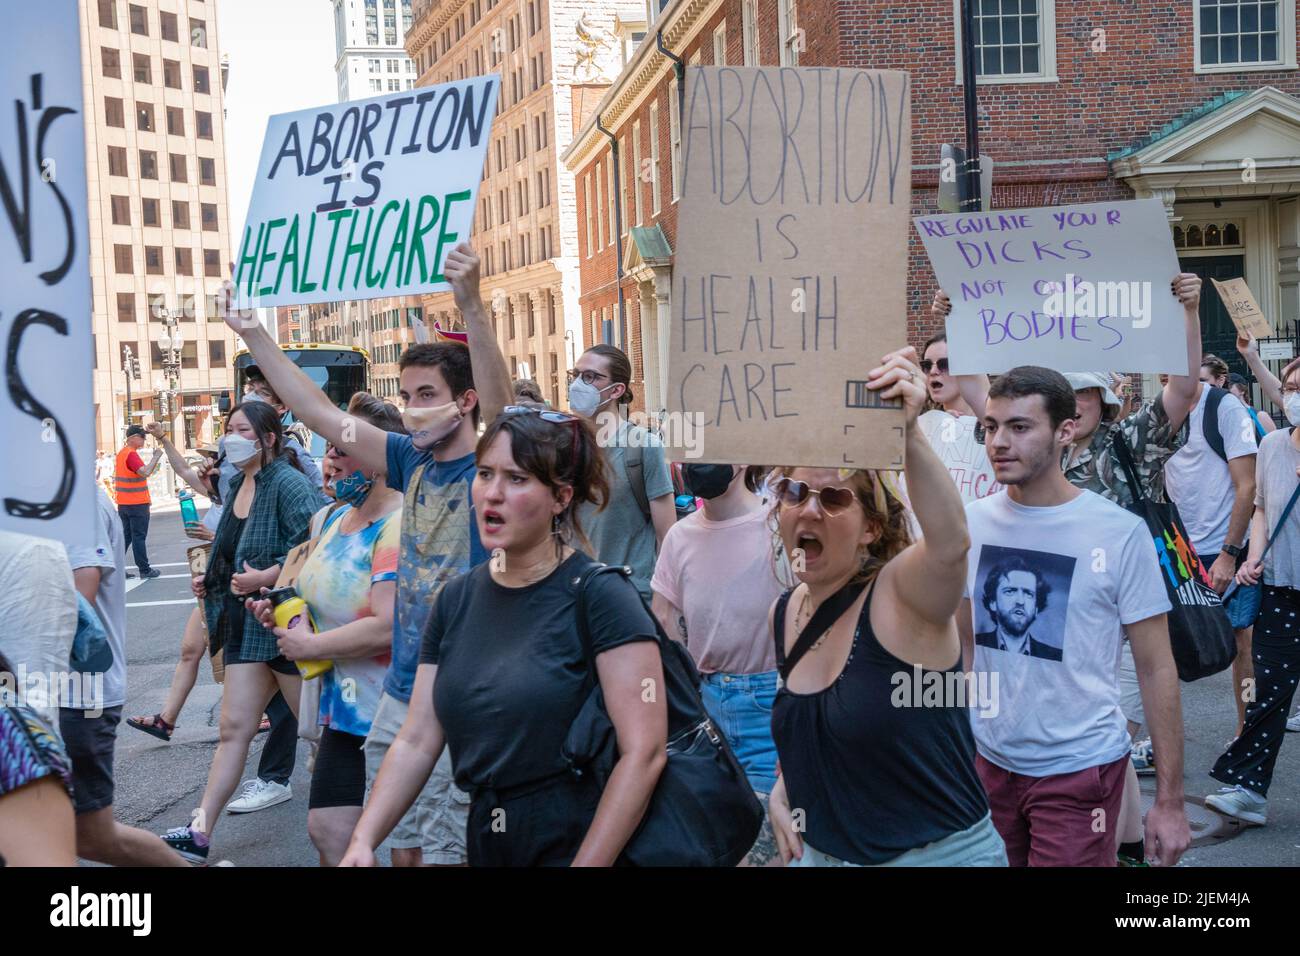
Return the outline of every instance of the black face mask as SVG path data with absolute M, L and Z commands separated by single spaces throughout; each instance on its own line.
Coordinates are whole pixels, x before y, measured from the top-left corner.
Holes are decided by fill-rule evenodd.
M 707 500 L 716 498 L 725 493 L 734 477 L 733 466 L 726 464 L 697 464 L 687 463 L 682 466 L 682 476 L 690 492 L 695 496 Z

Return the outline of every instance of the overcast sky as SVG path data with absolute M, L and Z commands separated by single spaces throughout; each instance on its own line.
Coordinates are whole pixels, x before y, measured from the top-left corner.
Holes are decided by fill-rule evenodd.
M 232 255 L 237 254 L 268 118 L 274 114 L 299 110 L 337 101 L 332 0 L 220 0 L 218 7 L 220 51 L 229 55 L 230 71 L 226 95 L 225 126 Z

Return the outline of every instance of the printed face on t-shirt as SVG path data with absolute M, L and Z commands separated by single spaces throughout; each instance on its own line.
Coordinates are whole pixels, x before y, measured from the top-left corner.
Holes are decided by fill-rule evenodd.
M 1037 615 L 1037 576 L 1030 570 L 1009 570 L 997 578 L 995 619 L 999 627 L 1005 632 L 1017 637 L 1023 636 L 1032 624 Z
M 977 578 L 981 603 L 974 616 L 978 645 L 1055 661 L 1061 661 L 1066 640 L 1065 626 L 1075 560 L 1072 556 L 1023 549 L 984 545 L 979 550 Z

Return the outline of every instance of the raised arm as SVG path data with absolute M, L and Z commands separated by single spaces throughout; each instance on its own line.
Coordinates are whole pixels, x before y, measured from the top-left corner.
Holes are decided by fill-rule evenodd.
M 366 469 L 387 470 L 387 433 L 366 421 L 350 416 L 333 404 L 321 389 L 288 358 L 251 311 L 246 314 L 226 307 L 227 300 L 223 299 L 219 304 L 227 325 L 242 337 L 259 368 L 274 391 L 299 420 L 331 443 L 346 448 L 349 454 Z M 229 295 L 229 283 L 225 295 Z
M 1254 337 L 1248 333 L 1244 335 L 1238 334 L 1236 342 L 1236 347 L 1260 385 L 1263 395 L 1279 409 L 1283 409 L 1284 401 L 1282 390 L 1282 383 L 1267 367 L 1259 355 L 1258 343 Z
M 1171 375 L 1162 392 L 1162 402 L 1173 433 L 1177 433 L 1195 405 L 1198 386 L 1202 347 L 1199 317 L 1201 279 L 1192 273 L 1180 273 L 1171 284 L 1171 291 L 1183 304 L 1185 316 L 1185 327 L 1188 375 Z
M 506 405 L 514 403 L 512 382 L 506 361 L 497 343 L 495 332 L 480 295 L 480 260 L 467 242 L 456 246 L 447 256 L 443 266 L 443 275 L 451 285 L 456 304 L 466 323 L 474 382 L 483 422 L 491 422 Z
M 211 490 L 202 479 L 196 469 L 189 465 L 184 458 L 168 439 L 160 423 L 153 422 L 144 427 L 147 432 L 160 442 L 163 450 L 176 475 L 184 481 L 199 494 L 206 497 L 211 495 Z
M 911 545 L 882 573 L 881 584 L 887 583 L 915 616 L 936 626 L 946 627 L 956 611 L 964 589 L 967 553 L 970 546 L 963 503 L 950 475 L 916 423 L 926 395 L 914 348 L 909 347 L 884 356 L 884 364 L 868 372 L 868 388 L 880 389 L 883 398 L 901 398 L 906 413 L 904 470 L 913 511 L 925 537 Z

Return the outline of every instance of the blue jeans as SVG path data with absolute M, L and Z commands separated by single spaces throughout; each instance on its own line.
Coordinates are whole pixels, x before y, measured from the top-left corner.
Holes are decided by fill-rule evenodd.
M 726 738 L 756 792 L 769 794 L 775 785 L 777 753 L 771 730 L 772 709 L 777 690 L 778 674 L 774 671 L 751 674 L 704 674 L 701 690 L 704 703 L 710 718 Z

